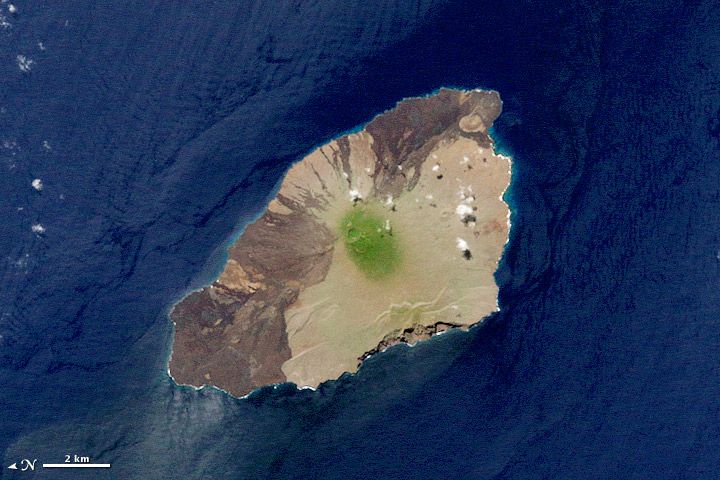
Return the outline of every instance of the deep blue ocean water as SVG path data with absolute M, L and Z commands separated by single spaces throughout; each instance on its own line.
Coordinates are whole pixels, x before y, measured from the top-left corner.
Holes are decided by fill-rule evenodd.
M 471 479 L 717 478 L 720 458 L 720 13 L 718 2 L 463 2 L 459 1 L 297 2 L 18 2 L 13 14 L 1 3 L 0 32 L 0 266 L 0 449 L 3 459 L 2 479 L 22 476 L 4 467 L 24 457 L 60 463 L 68 453 L 114 464 L 108 472 L 36 471 L 35 478 L 336 478 Z M 167 309 L 186 292 L 209 282 L 218 269 L 228 240 L 263 208 L 286 168 L 314 146 L 363 123 L 404 97 L 426 94 L 442 86 L 498 89 L 506 108 L 493 131 L 502 150 L 514 156 L 513 184 L 507 198 L 513 209 L 511 238 L 498 273 L 501 311 L 468 333 L 452 332 L 412 348 L 398 347 L 371 358 L 359 372 L 313 391 L 268 387 L 241 401 L 216 390 L 176 387 L 165 373 L 173 336 Z M 36 177 L 44 182 L 41 192 L 30 187 Z

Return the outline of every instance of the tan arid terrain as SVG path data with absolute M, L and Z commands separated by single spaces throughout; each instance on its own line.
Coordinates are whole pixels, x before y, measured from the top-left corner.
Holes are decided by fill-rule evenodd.
M 501 198 L 510 181 L 510 159 L 494 153 L 488 130 L 502 109 L 497 92 L 442 89 L 433 96 L 403 100 L 394 109 L 375 118 L 361 132 L 344 136 L 318 149 L 292 167 L 265 213 L 246 229 L 230 249 L 228 261 L 220 278 L 207 288 L 189 294 L 171 311 L 176 330 L 170 373 L 178 383 L 198 386 L 210 383 L 239 397 L 262 385 L 289 381 L 301 386 L 314 387 L 345 372 L 354 372 L 365 357 L 399 342 L 413 343 L 450 328 L 473 325 L 496 309 L 498 289 L 493 276 L 508 235 L 508 208 Z

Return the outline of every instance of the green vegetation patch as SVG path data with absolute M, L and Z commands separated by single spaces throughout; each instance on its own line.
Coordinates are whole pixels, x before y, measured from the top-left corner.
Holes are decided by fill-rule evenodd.
M 400 252 L 397 240 L 388 221 L 382 216 L 375 213 L 360 205 L 356 205 L 350 212 L 343 217 L 340 228 L 348 254 L 357 267 L 369 277 L 375 279 L 387 277 L 396 270 L 400 262 Z

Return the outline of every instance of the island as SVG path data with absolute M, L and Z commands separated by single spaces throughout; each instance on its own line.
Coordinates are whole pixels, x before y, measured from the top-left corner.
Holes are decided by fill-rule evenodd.
M 287 382 L 311 389 L 346 372 L 354 373 L 367 357 L 399 343 L 412 344 L 453 328 L 467 328 L 498 309 L 498 289 L 494 277 L 509 232 L 509 209 L 503 198 L 511 177 L 511 159 L 496 152 L 489 130 L 503 107 L 497 91 L 441 89 L 431 96 L 403 99 L 395 108 L 375 117 L 360 131 L 332 140 L 290 167 L 277 193 L 258 220 L 247 226 L 228 251 L 227 263 L 218 279 L 207 287 L 190 293 L 170 310 L 176 331 L 168 372 L 178 384 L 197 386 L 211 385 L 241 397 L 262 386 Z

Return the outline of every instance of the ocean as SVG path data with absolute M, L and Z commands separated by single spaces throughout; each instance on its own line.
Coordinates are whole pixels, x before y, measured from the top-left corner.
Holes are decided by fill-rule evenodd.
M 720 290 L 720 9 L 716 2 L 689 1 L 621 2 L 318 1 L 230 2 L 24 2 L 0 4 L 0 210 L 3 220 L 0 230 L 0 447 L 3 479 L 23 475 L 6 467 L 24 458 L 57 464 L 70 454 L 113 465 L 102 471 L 35 470 L 35 478 L 437 479 L 716 478 L 720 460 Z M 492 132 L 501 151 L 513 157 L 513 181 L 506 198 L 512 209 L 512 232 L 497 274 L 501 310 L 468 332 L 451 332 L 410 348 L 401 345 L 369 359 L 359 371 L 311 391 L 280 384 L 238 400 L 212 388 L 177 387 L 166 374 L 173 333 L 168 311 L 186 292 L 211 282 L 221 267 L 227 245 L 263 209 L 289 165 L 320 144 L 359 126 L 405 97 L 427 94 L 443 86 L 497 89 L 505 107 Z

